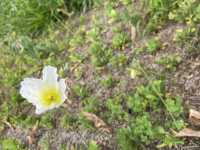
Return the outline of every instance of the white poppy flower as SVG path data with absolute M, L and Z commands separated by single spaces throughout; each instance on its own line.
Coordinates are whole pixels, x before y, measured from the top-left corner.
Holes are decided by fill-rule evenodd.
M 63 104 L 67 96 L 66 95 L 66 87 L 65 80 L 63 79 L 58 80 L 57 68 L 50 66 L 45 66 L 42 72 L 42 79 L 32 78 L 25 78 L 21 83 L 20 94 L 25 98 L 31 103 L 36 106 L 36 114 L 40 114 L 52 109 L 55 108 L 59 107 L 62 103 Z

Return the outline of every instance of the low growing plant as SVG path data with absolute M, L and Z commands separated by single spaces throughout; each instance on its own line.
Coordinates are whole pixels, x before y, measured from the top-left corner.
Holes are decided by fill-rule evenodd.
M 165 89 L 164 82 L 160 80 L 149 81 L 149 84 L 142 86 L 138 86 L 134 94 L 128 96 L 127 104 L 129 108 L 130 118 L 128 122 L 128 126 L 125 128 L 119 130 L 118 135 L 118 142 L 122 149 L 127 150 L 138 149 L 142 149 L 146 147 L 146 146 L 154 141 L 159 140 L 158 146 L 170 146 L 184 143 L 179 140 L 175 138 L 172 134 L 169 133 L 169 129 L 172 128 L 179 130 L 184 127 L 184 122 L 182 118 L 183 109 L 181 103 L 181 99 L 176 97 L 174 98 L 167 97 L 165 94 Z M 169 138 L 174 139 L 174 143 L 168 140 Z M 167 118 L 167 122 L 166 122 L 161 118 Z

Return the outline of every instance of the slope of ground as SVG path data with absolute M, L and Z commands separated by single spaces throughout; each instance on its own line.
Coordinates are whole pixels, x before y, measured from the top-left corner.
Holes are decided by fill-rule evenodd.
M 144 2 L 123 0 L 118 2 L 114 1 L 105 1 L 99 6 L 80 16 L 72 18 L 50 30 L 47 34 L 34 38 L 13 33 L 1 42 L 1 58 L 0 63 L 2 67 L 0 75 L 2 85 L 0 89 L 1 94 L 0 101 L 0 143 L 5 149 L 6 145 L 11 145 L 9 149 L 50 149 L 54 150 L 67 149 L 88 149 L 92 150 L 101 149 L 121 150 L 143 149 L 148 150 L 159 149 L 198 149 L 200 144 L 197 140 L 176 138 L 171 129 L 178 131 L 187 126 L 186 114 L 189 108 L 199 109 L 200 88 L 199 37 L 199 27 L 194 18 L 198 19 L 194 12 L 185 13 L 191 9 L 196 10 L 200 5 L 197 1 L 185 2 L 186 8 L 182 8 L 182 2 L 178 0 L 174 4 L 170 1 L 152 0 L 149 5 Z M 32 76 L 39 77 L 41 70 L 46 64 L 55 65 L 59 70 L 59 74 L 64 77 L 69 88 L 68 97 L 64 106 L 40 116 L 35 115 L 35 108 L 19 96 L 20 81 L 25 77 Z M 185 20 L 180 14 L 184 12 L 188 17 L 192 14 L 194 20 Z M 96 116 L 96 120 L 88 117 L 85 112 Z M 97 120 L 106 124 L 96 125 Z

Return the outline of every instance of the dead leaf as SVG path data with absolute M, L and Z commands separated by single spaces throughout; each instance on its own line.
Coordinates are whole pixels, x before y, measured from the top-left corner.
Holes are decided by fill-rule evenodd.
M 36 135 L 38 128 L 38 120 L 31 130 L 28 136 L 27 135 L 27 140 L 29 145 L 34 144 L 36 141 Z
M 184 129 L 178 132 L 178 133 L 174 131 L 176 137 L 196 137 L 200 138 L 200 131 L 198 131 L 188 128 L 184 128 Z
M 131 38 L 132 42 L 135 42 L 137 34 L 136 35 L 137 31 L 136 33 L 136 27 L 131 25 Z
M 94 114 L 86 112 L 82 112 L 82 113 L 89 121 L 93 122 L 96 128 L 99 128 L 109 133 L 110 133 L 110 130 L 104 121 Z
M 200 112 L 193 109 L 190 109 L 189 116 L 189 120 L 195 125 L 199 126 L 200 124 Z

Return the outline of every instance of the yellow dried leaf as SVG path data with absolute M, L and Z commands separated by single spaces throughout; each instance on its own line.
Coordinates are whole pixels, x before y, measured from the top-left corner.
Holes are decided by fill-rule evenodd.
M 194 125 L 198 125 L 199 127 L 200 123 L 200 112 L 192 109 L 190 109 L 189 115 L 189 119 Z
M 110 132 L 110 129 L 109 129 L 104 121 L 94 114 L 86 112 L 82 112 L 83 116 L 85 116 L 89 121 L 93 122 L 96 128 L 99 128 L 107 132 Z
M 184 128 L 184 129 L 177 133 L 178 132 L 174 132 L 176 137 L 196 137 L 200 138 L 200 131 L 198 131 L 188 128 Z

